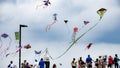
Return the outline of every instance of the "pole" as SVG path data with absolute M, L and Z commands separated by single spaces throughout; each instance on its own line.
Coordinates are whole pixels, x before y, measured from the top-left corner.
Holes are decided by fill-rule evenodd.
M 21 48 L 21 25 L 19 27 L 19 48 Z M 19 68 L 21 68 L 21 49 L 19 51 Z
M 20 23 L 19 28 L 19 49 L 20 47 L 19 54 L 19 68 L 21 68 L 21 27 L 29 27 L 26 25 L 21 25 Z

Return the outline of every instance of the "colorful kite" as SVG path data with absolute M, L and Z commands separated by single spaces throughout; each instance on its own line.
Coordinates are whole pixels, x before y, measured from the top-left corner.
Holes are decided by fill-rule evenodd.
M 86 48 L 86 49 L 90 49 L 90 48 L 93 44 L 94 43 L 89 43 Z
M 73 32 L 74 43 L 75 41 L 76 43 L 75 39 L 76 41 L 76 34 L 78 31 L 78 27 L 74 27 Z
M 88 21 L 83 21 L 85 26 L 86 25 L 90 22 Z
M 97 11 L 97 12 L 100 17 L 99 21 L 100 20 L 101 20 L 104 14 L 107 10 L 108 9 L 102 8 Z
M 28 45 L 24 46 L 25 49 L 30 49 L 31 48 L 30 44 L 26 44 Z
M 55 24 L 57 21 L 57 15 L 59 14 L 54 13 L 53 15 L 54 21 L 46 27 L 46 31 L 50 30 L 51 26 Z
M 3 42 L 2 41 L 1 37 L 2 38 L 9 38 L 10 42 L 9 40 L 9 44 L 10 45 L 6 46 L 5 50 L 4 48 L 2 52 L 1 50 L 1 54 L 6 54 L 9 49 L 11 46 L 11 44 L 12 40 L 8 34 L 5 33 L 1 35 L 0 39 L 1 44 Z M 0 47 L 2 47 L 2 44 L 0 45 Z
M 33 51 L 36 53 L 34 54 L 41 54 L 41 51 L 36 51 L 37 50 Z
M 15 56 L 22 48 L 29 49 L 31 48 L 30 44 L 27 44 L 27 45 L 19 47 L 18 48 L 15 52 L 9 53 L 6 54 L 6 58 L 10 55 L 14 55 Z
M 24 47 L 22 46 L 18 48 L 15 52 L 9 53 L 6 54 L 6 57 L 8 57 L 8 56 L 13 54 L 14 55 L 15 55 Z M 26 44 L 28 45 L 24 46 L 25 49 L 30 49 L 31 48 L 30 44 Z
M 50 5 L 51 5 L 50 1 L 48 0 L 43 1 L 44 4 L 38 5 L 37 4 L 36 9 L 39 7 L 43 6 L 43 8 L 45 8 L 49 6 Z

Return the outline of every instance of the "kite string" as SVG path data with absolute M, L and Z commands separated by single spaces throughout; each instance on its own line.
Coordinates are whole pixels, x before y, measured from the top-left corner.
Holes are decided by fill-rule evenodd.
M 88 32 L 94 28 L 96 26 L 97 26 L 100 21 L 97 21 L 99 22 L 95 24 L 95 25 L 90 28 L 85 32 L 81 35 L 74 41 L 73 41 L 69 47 L 65 50 L 66 51 L 61 54 L 61 55 L 54 59 L 53 60 L 57 59 L 61 57 L 66 53 L 67 53 L 72 46 L 81 38 Z

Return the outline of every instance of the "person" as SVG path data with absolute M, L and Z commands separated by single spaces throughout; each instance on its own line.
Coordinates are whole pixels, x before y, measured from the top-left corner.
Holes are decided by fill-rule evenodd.
M 99 56 L 98 61 L 98 68 L 102 68 L 102 65 L 103 61 L 102 56 Z
M 89 54 L 87 58 L 86 57 L 87 68 L 92 68 L 92 59 Z
M 114 61 L 112 57 L 113 56 L 109 56 L 108 60 L 108 68 L 111 67 L 109 68 L 113 68 L 112 67 Z
M 95 68 L 100 68 L 98 66 L 99 62 L 98 58 L 96 58 L 95 64 Z
M 50 66 L 50 62 L 48 57 L 46 57 L 45 62 L 45 68 L 49 68 Z
M 74 57 L 71 63 L 72 68 L 76 68 L 77 64 L 77 61 L 76 63 L 75 59 Z
M 30 68 L 28 61 L 25 66 L 25 68 Z
M 13 68 L 13 61 L 10 61 L 10 65 L 9 63 L 8 68 Z
M 117 54 L 115 54 L 114 60 L 114 64 L 115 68 L 119 68 L 119 62 L 118 64 L 119 59 Z
M 107 62 L 107 56 L 106 54 L 103 58 L 102 68 L 106 68 Z
M 52 68 L 57 68 L 56 63 L 55 65 L 54 63 Z
M 40 68 L 44 68 L 44 63 L 45 63 L 42 57 L 41 60 L 40 59 L 39 64 Z
M 39 68 L 38 62 L 35 58 L 35 62 L 33 67 L 35 68 Z
M 80 59 L 78 61 L 78 68 L 85 68 L 85 64 L 83 60 L 82 61 L 82 57 L 80 57 Z
M 22 63 L 22 68 L 26 68 L 25 67 L 27 63 L 27 60 L 23 60 L 25 61 Z

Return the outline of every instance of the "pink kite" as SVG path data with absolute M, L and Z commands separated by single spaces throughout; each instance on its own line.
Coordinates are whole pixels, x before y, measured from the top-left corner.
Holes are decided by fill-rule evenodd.
M 55 12 L 53 15 L 54 20 L 51 24 L 47 25 L 46 30 L 46 31 L 50 30 L 51 26 L 53 26 L 57 21 L 57 14 Z

